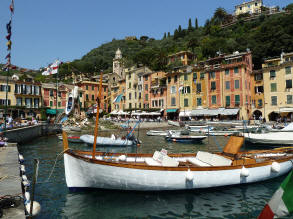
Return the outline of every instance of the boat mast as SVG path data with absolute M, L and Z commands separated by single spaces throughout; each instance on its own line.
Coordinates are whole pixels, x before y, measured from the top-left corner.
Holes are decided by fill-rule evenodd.
M 92 155 L 92 159 L 95 159 L 96 147 L 97 138 L 98 132 L 99 116 L 100 105 L 101 99 L 102 83 L 103 76 L 103 72 L 102 70 L 100 76 L 99 91 L 97 101 L 97 107 L 96 120 L 94 134 L 94 141 Z

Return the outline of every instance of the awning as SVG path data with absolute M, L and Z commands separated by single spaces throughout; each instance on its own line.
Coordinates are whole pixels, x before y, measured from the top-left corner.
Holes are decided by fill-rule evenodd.
M 159 112 L 151 112 L 148 114 L 156 116 L 154 115 L 159 116 L 162 114 Z
M 110 113 L 112 115 L 117 115 L 119 113 L 115 110 Z
M 233 109 L 225 109 L 222 113 L 221 115 L 227 115 L 225 116 L 233 115 L 237 115 L 239 111 L 239 109 L 237 108 Z
M 114 100 L 113 103 L 119 103 L 121 101 L 123 94 L 118 95 Z
M 56 109 L 48 109 L 47 108 L 46 113 L 49 114 L 55 115 L 56 113 Z M 65 110 L 62 109 L 57 109 L 58 113 L 61 113 Z
M 193 116 L 203 116 L 205 111 L 208 109 L 194 109 L 196 110 L 192 110 L 190 115 Z
M 121 110 L 116 114 L 121 115 L 129 115 L 129 112 L 125 112 Z
M 282 113 L 293 112 L 293 108 L 291 107 L 286 107 L 284 108 L 280 108 L 279 112 Z
M 179 113 L 179 117 L 189 117 L 191 115 L 191 111 L 183 111 Z
M 167 109 L 166 112 L 169 113 L 174 113 L 179 109 Z

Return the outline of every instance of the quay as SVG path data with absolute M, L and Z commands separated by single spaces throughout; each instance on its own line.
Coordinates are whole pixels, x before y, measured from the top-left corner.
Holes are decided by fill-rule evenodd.
M 20 166 L 18 159 L 18 153 L 17 144 L 13 143 L 8 143 L 8 146 L 0 148 L 0 197 L 7 196 L 17 196 L 16 206 L 11 208 L 3 209 L 3 218 L 12 218 L 16 219 L 21 218 L 25 218 L 25 212 L 24 208 L 22 191 L 21 187 Z

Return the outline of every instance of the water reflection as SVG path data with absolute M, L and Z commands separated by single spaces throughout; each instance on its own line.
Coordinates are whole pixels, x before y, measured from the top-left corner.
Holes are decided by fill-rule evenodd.
M 108 191 L 93 190 L 81 193 L 67 193 L 66 200 L 61 216 L 70 218 L 74 217 L 81 218 L 86 218 L 95 215 L 101 218 L 256 218 L 265 204 L 273 192 L 268 185 L 273 182 L 267 182 L 263 184 L 256 184 L 236 186 L 230 188 L 226 187 L 214 189 L 209 189 L 177 192 L 144 193 L 130 192 Z

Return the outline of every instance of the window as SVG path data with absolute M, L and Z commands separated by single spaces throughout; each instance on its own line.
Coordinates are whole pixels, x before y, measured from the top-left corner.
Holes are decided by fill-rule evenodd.
M 285 70 L 286 74 L 291 74 L 291 66 L 287 66 L 286 68 L 285 66 Z
M 254 75 L 255 81 L 258 81 L 263 79 L 263 75 L 261 74 L 256 74 Z
M 193 80 L 196 79 L 197 79 L 197 73 L 195 73 L 197 72 L 193 73 Z
M 88 102 L 89 98 L 88 94 L 86 94 L 86 95 L 86 99 Z
M 210 72 L 210 78 L 214 79 L 216 75 L 215 72 Z
M 104 92 L 108 91 L 107 90 L 107 87 L 104 87 Z
M 259 3 L 255 3 L 255 6 L 259 5 L 257 4 Z
M 131 93 L 129 93 L 129 100 L 131 100 Z
M 277 84 L 275 83 L 271 83 L 271 92 L 276 92 L 277 90 Z
M 131 83 L 129 83 L 129 88 L 131 88 Z
M 176 99 L 177 98 L 173 97 L 171 99 L 171 106 L 176 106 Z
M 185 87 L 185 93 L 190 93 L 191 91 L 190 86 L 186 86 L 188 87 Z
M 18 106 L 22 106 L 22 98 L 16 98 L 16 105 Z
M 235 106 L 239 106 L 240 104 L 240 95 L 235 95 Z
M 62 92 L 58 91 L 58 97 L 61 97 L 61 93 Z
M 92 90 L 94 90 L 94 85 L 92 85 Z
M 216 95 L 213 95 L 212 98 L 212 104 L 217 104 L 217 100 Z
M 230 106 L 230 96 L 226 96 L 226 106 Z
M 271 96 L 271 105 L 276 106 L 277 104 L 277 96 Z
M 171 77 L 169 75 L 168 79 L 168 83 L 172 82 L 171 81 Z
M 229 90 L 230 88 L 230 81 L 226 81 L 225 84 L 226 90 Z
M 61 102 L 58 102 L 58 107 L 61 107 Z
M 263 86 L 257 86 L 255 87 L 255 91 L 256 95 L 258 93 L 263 93 Z
M 93 94 L 92 97 L 92 101 L 96 100 L 95 99 Z
M 186 74 L 184 74 L 184 80 L 187 81 L 188 79 L 188 75 Z
M 148 76 L 144 76 L 145 81 L 148 81 Z
M 148 84 L 145 84 L 145 91 L 148 91 Z
M 271 70 L 270 73 L 270 78 L 275 78 L 276 77 L 276 73 L 275 70 Z
M 199 92 L 197 93 L 201 92 L 201 84 L 200 83 L 196 85 L 197 89 L 196 87 L 196 92 Z
M 197 98 L 197 106 L 201 106 L 202 104 L 202 99 L 201 98 Z
M 229 69 L 226 69 L 225 71 L 225 75 L 229 75 Z
M 131 74 L 129 74 L 128 77 L 128 79 L 131 79 Z
M 286 89 L 292 88 L 292 80 L 290 79 L 291 80 L 286 80 Z
M 239 80 L 235 80 L 234 82 L 235 86 L 235 89 L 239 89 Z
M 35 108 L 39 108 L 39 100 L 40 99 L 36 98 L 34 100 L 34 106 Z
M 205 75 L 204 72 L 201 72 L 200 75 L 200 79 L 204 79 Z
M 211 82 L 211 90 L 215 90 L 216 88 L 216 82 Z
M 240 73 L 239 72 L 239 71 L 238 67 L 235 67 L 234 70 L 234 74 Z
M 86 85 L 86 90 L 88 90 L 88 85 Z
M 171 94 L 175 94 L 176 92 L 176 86 L 171 86 L 171 91 L 170 92 Z
M 137 99 L 137 92 L 135 92 L 135 99 Z
M 145 101 L 148 101 L 148 94 L 145 94 Z
M 129 109 L 133 108 L 132 107 L 132 104 L 130 102 L 129 104 Z
M 50 90 L 50 96 L 53 96 L 53 90 Z
M 287 104 L 292 104 L 292 95 L 287 95 Z
M 80 92 L 79 96 L 82 97 L 82 92 Z
M 184 100 L 184 107 L 188 107 L 188 99 L 186 97 Z
M 178 78 L 176 74 L 174 77 L 174 83 L 177 82 Z M 184 77 L 185 77 L 185 76 L 184 75 Z
M 53 105 L 53 101 L 50 101 L 50 107 L 54 106 Z
M 258 99 L 258 107 L 262 107 L 263 103 L 262 104 L 262 99 Z

